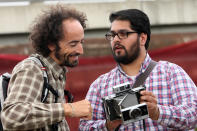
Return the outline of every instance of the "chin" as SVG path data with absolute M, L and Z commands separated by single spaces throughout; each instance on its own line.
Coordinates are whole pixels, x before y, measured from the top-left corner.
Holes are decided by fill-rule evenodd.
M 74 62 L 70 62 L 66 65 L 69 67 L 76 67 L 78 65 L 78 61 L 72 61 Z

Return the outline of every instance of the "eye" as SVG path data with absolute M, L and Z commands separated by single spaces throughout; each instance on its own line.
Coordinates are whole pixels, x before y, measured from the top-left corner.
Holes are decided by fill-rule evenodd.
M 124 37 L 127 36 L 127 32 L 125 31 L 122 31 L 118 32 L 118 34 L 120 37 Z
M 68 44 L 72 47 L 75 47 L 78 43 L 78 41 L 73 41 Z
M 80 40 L 82 41 L 72 41 L 68 44 L 72 47 L 78 46 L 76 45 L 78 44 L 84 44 L 84 39 Z
M 85 42 L 85 40 L 83 38 L 81 41 L 81 44 L 84 44 Z
M 118 33 L 114 32 L 109 32 L 109 36 L 114 37 L 116 37 L 114 36 Z

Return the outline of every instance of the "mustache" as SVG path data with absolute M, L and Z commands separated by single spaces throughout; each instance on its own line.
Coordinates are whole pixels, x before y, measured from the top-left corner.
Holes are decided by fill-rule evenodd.
M 80 53 L 72 53 L 68 55 L 68 57 L 71 56 L 80 56 Z
M 113 47 L 113 51 L 114 51 L 119 48 L 121 48 L 125 49 L 125 47 L 118 42 L 116 42 Z
M 64 56 L 64 58 L 68 58 L 67 59 L 72 56 L 80 56 L 80 53 L 70 53 L 72 54 L 65 53 Z

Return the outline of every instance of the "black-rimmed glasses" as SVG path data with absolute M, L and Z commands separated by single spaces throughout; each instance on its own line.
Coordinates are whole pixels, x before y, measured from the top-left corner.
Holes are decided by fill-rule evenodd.
M 116 35 L 117 35 L 119 39 L 124 39 L 128 38 L 128 36 L 129 34 L 138 33 L 134 31 L 133 32 L 124 30 L 125 31 L 120 31 L 116 33 L 117 32 L 108 32 L 105 36 L 107 40 L 112 41 Z

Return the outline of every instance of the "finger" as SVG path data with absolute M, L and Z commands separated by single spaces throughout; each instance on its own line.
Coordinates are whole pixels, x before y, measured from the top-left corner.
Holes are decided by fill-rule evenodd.
M 92 120 L 87 117 L 83 117 L 80 119 L 88 120 Z
M 90 115 L 82 117 L 82 119 L 87 120 L 91 120 L 92 119 L 92 115 Z
M 144 96 L 141 96 L 140 99 L 142 101 L 152 101 L 150 100 L 155 99 L 151 96 L 146 96 L 148 95 Z
M 158 105 L 153 103 L 147 102 L 146 103 L 150 112 L 152 109 L 153 113 L 156 111 L 157 108 L 158 110 L 157 106 Z
M 148 91 L 144 91 L 146 90 L 142 91 L 139 93 L 143 96 L 146 95 L 154 97 L 156 97 L 152 92 Z
M 122 120 L 114 120 L 112 121 L 108 121 L 109 124 L 115 127 L 116 127 L 122 123 Z
M 140 101 L 140 104 L 145 103 L 147 102 L 145 101 Z
M 140 98 L 140 102 L 149 102 L 157 104 L 157 99 L 151 96 L 141 96 Z
M 91 118 L 89 117 L 85 117 L 82 119 L 87 120 L 91 120 Z

